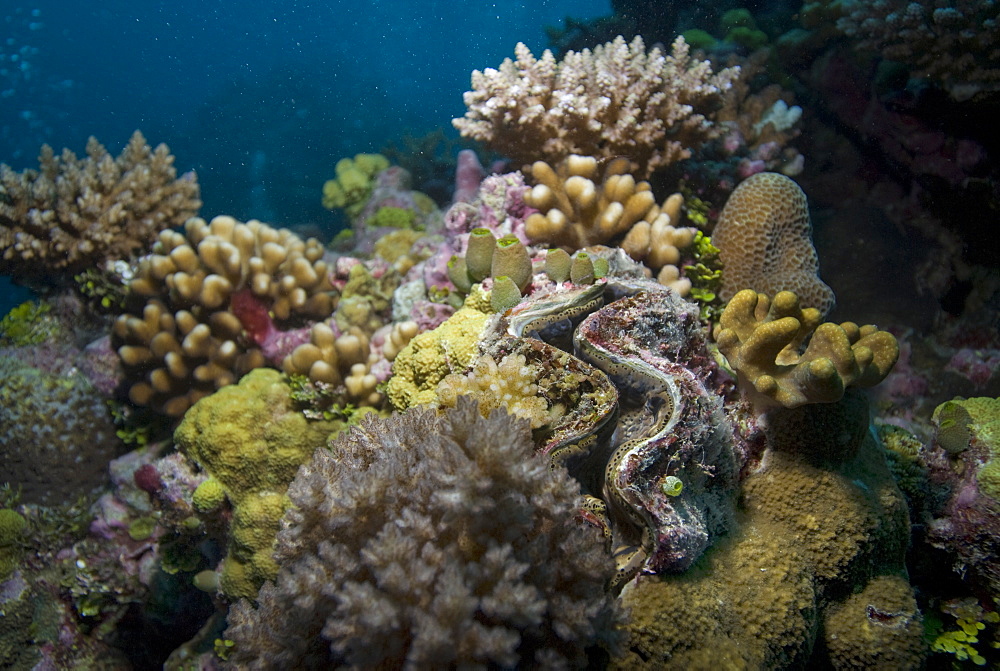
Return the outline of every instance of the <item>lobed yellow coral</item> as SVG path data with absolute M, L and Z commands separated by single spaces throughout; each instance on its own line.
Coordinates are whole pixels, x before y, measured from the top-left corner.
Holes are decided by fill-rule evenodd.
M 188 219 L 183 232 L 163 231 L 151 255 L 143 258 L 129 288 L 135 297 L 146 301 L 139 311 L 118 316 L 113 328 L 114 344 L 132 382 L 128 397 L 134 404 L 148 406 L 175 418 L 181 416 L 195 401 L 230 383 L 248 371 L 265 364 L 264 355 L 244 333 L 244 325 L 233 309 L 233 297 L 248 298 L 270 313 L 259 317 L 286 320 L 292 317 L 322 319 L 332 313 L 334 298 L 322 245 L 314 239 L 304 241 L 288 230 L 273 228 L 256 220 L 244 224 L 230 217 L 220 216 L 208 223 L 199 218 Z
M 779 292 L 773 300 L 752 290 L 743 290 L 734 296 L 722 314 L 716 339 L 720 350 L 738 373 L 744 388 L 756 402 L 793 408 L 808 403 L 828 403 L 841 399 L 847 386 L 869 387 L 880 382 L 895 364 L 899 351 L 895 337 L 870 325 L 859 327 L 850 321 L 842 324 L 822 323 L 819 309 L 800 307 L 797 295 L 787 291 Z M 800 353 L 800 348 L 808 338 L 808 345 Z
M 16 173 L 5 164 L 0 164 L 0 273 L 28 279 L 42 279 L 49 285 L 57 278 L 67 281 L 76 273 L 114 260 L 128 259 L 148 247 L 160 231 L 179 225 L 200 209 L 199 189 L 192 172 L 177 180 L 170 149 L 162 143 L 152 150 L 140 132 L 136 131 L 121 154 L 116 159 L 92 136 L 86 144 L 87 158 L 79 159 L 67 148 L 57 158 L 48 144 L 42 147 L 38 169 Z
M 806 196 L 794 181 L 782 174 L 766 172 L 756 174 L 742 182 L 730 196 L 712 234 L 712 242 L 717 247 L 724 266 L 720 296 L 728 301 L 740 290 L 749 289 L 773 295 L 780 291 L 793 291 L 805 306 L 818 309 L 823 316 L 830 312 L 834 304 L 834 293 L 818 276 L 818 257 L 812 243 L 812 231 Z
M 358 154 L 353 158 L 342 158 L 335 166 L 336 178 L 325 182 L 323 187 L 322 204 L 327 209 L 344 208 L 352 218 L 362 210 L 372 191 L 375 175 L 389 167 L 389 160 L 380 154 Z

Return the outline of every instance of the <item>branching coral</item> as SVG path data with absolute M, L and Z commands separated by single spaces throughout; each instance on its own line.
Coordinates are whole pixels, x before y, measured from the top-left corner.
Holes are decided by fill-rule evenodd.
M 766 295 L 745 289 L 734 296 L 721 316 L 719 333 L 716 338 L 720 349 L 756 401 L 793 408 L 808 403 L 829 403 L 842 398 L 846 386 L 868 387 L 878 383 L 888 374 L 898 357 L 899 349 L 895 337 L 870 325 L 859 327 L 850 321 L 842 324 L 822 323 L 819 311 L 813 308 L 801 308 L 795 294 L 785 291 L 778 293 L 772 302 Z M 808 345 L 799 352 L 808 337 Z
M 0 272 L 21 279 L 69 282 L 74 273 L 115 260 L 127 259 L 151 245 L 160 231 L 180 225 L 200 209 L 199 190 L 192 172 L 177 179 L 170 148 L 163 144 L 152 150 L 137 130 L 120 155 L 114 159 L 94 137 L 87 144 L 87 158 L 79 159 L 67 149 L 57 158 L 49 146 L 42 146 L 38 169 L 19 173 L 0 163 Z
M 130 286 L 133 295 L 147 300 L 140 314 L 123 314 L 116 320 L 113 332 L 118 352 L 133 382 L 128 397 L 137 405 L 150 406 L 170 416 L 179 416 L 199 398 L 233 382 L 245 372 L 265 364 L 269 355 L 280 353 L 279 360 L 309 335 L 301 336 L 288 347 L 274 321 L 295 326 L 294 320 L 323 319 L 332 313 L 334 296 L 322 245 L 312 238 L 305 242 L 289 231 L 253 221 L 244 224 L 229 217 L 215 217 L 210 224 L 199 218 L 188 219 L 183 233 L 164 231 L 150 256 L 144 258 Z
M 1000 84 L 1000 11 L 995 3 L 972 0 L 883 0 L 879 2 L 847 2 L 842 4 L 846 14 L 837 20 L 837 27 L 848 35 L 858 39 L 860 48 L 880 51 L 884 58 L 906 64 L 913 68 L 913 74 L 937 80 L 958 100 L 967 100 L 982 90 L 995 91 Z
M 743 181 L 729 198 L 712 235 L 712 242 L 718 249 L 724 268 L 721 296 L 725 300 L 732 298 L 739 290 L 750 289 L 770 294 L 785 290 L 795 292 L 805 306 L 818 309 L 825 316 L 834 306 L 834 292 L 818 278 L 818 257 L 812 243 L 812 232 L 806 196 L 792 179 L 777 173 L 759 173 Z
M 629 44 L 620 36 L 611 42 L 583 52 L 568 52 L 560 63 L 547 49 L 538 60 L 522 42 L 515 48 L 516 60 L 505 59 L 500 68 L 472 72 L 472 89 L 463 96 L 468 110 L 464 118 L 452 120 L 463 136 L 479 140 L 522 165 L 541 159 L 554 164 L 574 153 L 606 158 L 625 155 L 639 166 L 640 175 L 647 176 L 658 168 L 690 156 L 691 151 L 718 132 L 710 120 L 713 109 L 739 73 L 737 68 L 728 68 L 714 74 L 709 63 L 692 61 L 685 39 L 677 37 L 668 56 L 655 47 L 647 53 L 643 39 L 637 36 Z
M 287 492 L 295 506 L 286 513 L 275 556 L 280 568 L 276 583 L 266 583 L 257 596 L 258 608 L 243 600 L 231 609 L 226 637 L 235 642 L 230 660 L 234 667 L 255 669 L 322 668 L 339 665 L 355 668 L 543 667 L 586 666 L 587 647 L 608 639 L 617 613 L 604 588 L 612 569 L 597 532 L 576 523 L 577 485 L 562 469 L 551 469 L 547 459 L 535 456 L 527 423 L 498 410 L 484 419 L 473 401 L 462 398 L 457 407 L 441 413 L 419 408 L 382 420 L 367 418 L 360 427 L 340 437 L 303 467 Z

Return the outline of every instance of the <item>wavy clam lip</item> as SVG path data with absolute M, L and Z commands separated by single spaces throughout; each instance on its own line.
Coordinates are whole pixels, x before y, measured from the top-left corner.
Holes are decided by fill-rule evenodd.
M 732 500 L 725 492 L 736 473 L 732 430 L 722 411 L 722 400 L 704 386 L 713 365 L 705 347 L 705 339 L 696 308 L 666 289 L 642 281 L 611 282 L 551 291 L 532 296 L 508 312 L 498 325 L 503 334 L 490 346 L 543 359 L 562 369 L 575 385 L 590 386 L 589 404 L 568 404 L 560 422 L 536 438 L 541 452 L 549 454 L 554 463 L 565 465 L 580 483 L 586 500 L 580 515 L 603 530 L 619 569 L 611 587 L 618 588 L 639 573 L 683 571 L 698 558 L 731 517 Z

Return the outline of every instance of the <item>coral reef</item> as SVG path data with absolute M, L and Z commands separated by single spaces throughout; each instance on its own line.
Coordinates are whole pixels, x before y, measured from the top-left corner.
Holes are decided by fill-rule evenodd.
M 809 403 L 827 403 L 839 400 L 847 386 L 870 387 L 884 379 L 898 358 L 899 348 L 895 336 L 872 325 L 859 327 L 853 322 L 820 324 L 821 313 L 814 308 L 801 308 L 797 295 L 788 291 L 778 292 L 772 302 L 767 296 L 748 289 L 737 293 L 729 303 L 721 316 L 716 341 L 732 368 L 738 372 L 745 391 L 758 405 L 778 404 L 790 408 Z
M 522 42 L 515 48 L 516 60 L 505 59 L 499 68 L 472 72 L 472 90 L 465 94 L 466 115 L 452 122 L 464 136 L 476 139 L 521 165 L 540 160 L 555 164 L 573 154 L 589 155 L 604 159 L 623 155 L 635 163 L 639 174 L 644 178 L 657 169 L 690 156 L 692 151 L 718 132 L 710 120 L 723 92 L 730 87 L 739 70 L 731 68 L 714 73 L 709 63 L 692 60 L 687 43 L 679 36 L 667 56 L 656 46 L 648 52 L 641 37 L 636 36 L 629 44 L 620 35 L 612 42 L 579 52 L 568 52 L 559 63 L 548 49 L 538 60 Z
M 187 220 L 183 233 L 164 230 L 151 255 L 143 258 L 129 287 L 139 302 L 132 312 L 118 316 L 113 328 L 114 343 L 131 382 L 128 398 L 137 405 L 148 406 L 169 416 L 180 417 L 195 401 L 238 379 L 243 374 L 272 360 L 278 362 L 309 335 L 293 329 L 307 319 L 324 319 L 333 312 L 334 296 L 323 248 L 315 239 L 304 241 L 285 229 L 275 229 L 255 220 L 245 224 L 221 215 L 208 223 L 198 217 Z M 294 328 L 287 332 L 279 329 L 279 325 Z
M 263 581 L 274 579 L 278 568 L 271 556 L 279 521 L 288 503 L 285 491 L 298 469 L 329 436 L 343 427 L 343 423 L 308 420 L 292 406 L 289 387 L 280 372 L 264 368 L 249 373 L 237 384 L 222 389 L 199 401 L 188 410 L 173 436 L 178 447 L 208 474 L 221 486 L 233 509 L 228 552 L 220 571 L 219 588 L 229 598 L 252 598 Z M 205 505 L 209 494 L 202 483 L 194 493 L 196 506 Z
M 281 568 L 275 583 L 266 583 L 257 596 L 258 607 L 242 600 L 231 609 L 226 637 L 234 642 L 229 662 L 238 669 L 325 668 L 333 664 L 364 668 L 483 666 L 584 667 L 590 646 L 611 642 L 618 612 L 604 590 L 612 569 L 597 532 L 576 522 L 577 486 L 566 474 L 534 455 L 527 423 L 497 410 L 484 419 L 473 401 L 464 399 L 441 415 L 430 409 L 414 409 L 385 420 L 369 419 L 322 450 L 300 472 L 288 491 L 294 505 L 286 514 L 275 557 Z
M 88 142 L 86 159 L 79 159 L 67 149 L 57 158 L 48 144 L 42 147 L 38 169 L 17 173 L 5 164 L 0 165 L 0 273 L 12 276 L 19 281 L 68 284 L 75 273 L 119 260 L 127 260 L 147 249 L 160 231 L 180 225 L 200 209 L 199 190 L 193 172 L 177 178 L 172 156 L 164 143 L 152 150 L 137 130 L 121 154 L 114 159 L 93 136 Z
M 833 307 L 835 299 L 832 290 L 818 278 L 818 258 L 812 242 L 812 232 L 806 196 L 794 181 L 778 173 L 759 173 L 743 181 L 729 198 L 712 234 L 712 242 L 718 249 L 724 268 L 721 297 L 729 301 L 739 290 L 750 289 L 771 295 L 787 290 L 796 293 L 805 307 L 817 308 L 824 317 Z
M 344 158 L 338 161 L 335 167 L 336 178 L 326 181 L 322 189 L 322 205 L 328 209 L 344 208 L 350 217 L 357 216 L 371 195 L 376 175 L 389 167 L 389 160 L 380 154 L 358 154 L 353 158 Z

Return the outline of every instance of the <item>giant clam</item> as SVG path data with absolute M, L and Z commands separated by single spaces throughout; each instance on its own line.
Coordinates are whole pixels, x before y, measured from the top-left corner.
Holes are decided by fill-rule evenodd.
M 609 379 L 617 391 L 610 408 L 611 395 L 602 391 L 599 413 L 593 404 L 567 408 L 558 428 L 539 441 L 539 450 L 566 467 L 579 481 L 587 500 L 581 515 L 604 528 L 619 566 L 615 588 L 637 574 L 684 570 L 691 565 L 726 526 L 733 507 L 731 495 L 737 471 L 732 429 L 723 412 L 721 398 L 709 390 L 709 379 L 715 366 L 709 355 L 697 307 L 657 284 L 633 278 L 618 278 L 583 287 L 562 285 L 534 293 L 495 321 L 483 345 L 484 351 L 529 353 L 533 357 L 549 358 L 594 389 L 604 389 Z M 573 356 L 542 341 L 573 350 Z

